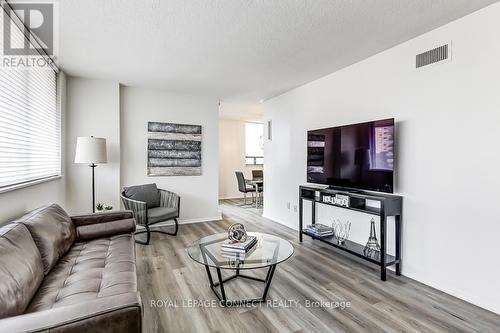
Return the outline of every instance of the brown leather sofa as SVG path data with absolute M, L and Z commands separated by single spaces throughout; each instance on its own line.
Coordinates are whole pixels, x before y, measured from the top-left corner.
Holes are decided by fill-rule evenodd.
M 135 221 L 129 211 L 103 213 L 70 217 L 60 206 L 54 204 L 36 210 L 11 223 L 0 228 L 0 332 L 137 332 L 141 332 L 142 305 L 137 288 L 134 241 Z

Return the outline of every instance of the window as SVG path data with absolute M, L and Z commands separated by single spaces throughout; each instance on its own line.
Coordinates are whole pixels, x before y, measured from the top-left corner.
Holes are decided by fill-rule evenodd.
M 264 131 L 263 124 L 257 123 L 245 123 L 245 165 L 262 165 L 264 162 L 264 155 L 263 144 L 264 146 L 263 135 Z
M 61 122 L 57 99 L 57 72 L 49 66 L 43 67 L 19 68 L 10 68 L 0 67 L 0 192 L 38 181 L 61 175 Z M 25 37 L 18 28 L 11 38 L 18 41 Z M 0 27 L 3 27 L 4 13 L 0 8 Z M 4 55 L 2 39 L 0 37 L 0 55 Z M 18 27 L 12 24 L 11 32 Z

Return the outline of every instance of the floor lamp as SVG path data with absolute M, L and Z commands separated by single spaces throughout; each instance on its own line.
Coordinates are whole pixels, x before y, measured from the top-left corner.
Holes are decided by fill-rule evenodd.
M 91 167 L 92 171 L 92 212 L 95 213 L 95 185 L 94 170 L 98 163 L 99 164 L 107 163 L 106 139 L 102 138 L 97 138 L 92 136 L 90 137 L 78 137 L 76 147 L 75 158 L 74 163 L 83 164 L 87 164 Z

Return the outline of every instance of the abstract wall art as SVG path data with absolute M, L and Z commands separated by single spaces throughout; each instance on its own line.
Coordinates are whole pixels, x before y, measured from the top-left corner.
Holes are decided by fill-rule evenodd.
M 201 125 L 191 125 L 170 123 L 152 122 L 148 122 L 148 149 L 147 170 L 148 176 L 194 176 L 201 175 L 202 171 L 201 157 L 202 129 Z

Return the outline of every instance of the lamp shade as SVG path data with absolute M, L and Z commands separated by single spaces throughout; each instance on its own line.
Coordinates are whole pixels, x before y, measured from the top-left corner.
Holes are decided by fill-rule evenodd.
M 78 137 L 76 147 L 75 158 L 74 162 L 79 163 L 92 164 L 107 163 L 106 139 L 93 137 Z

